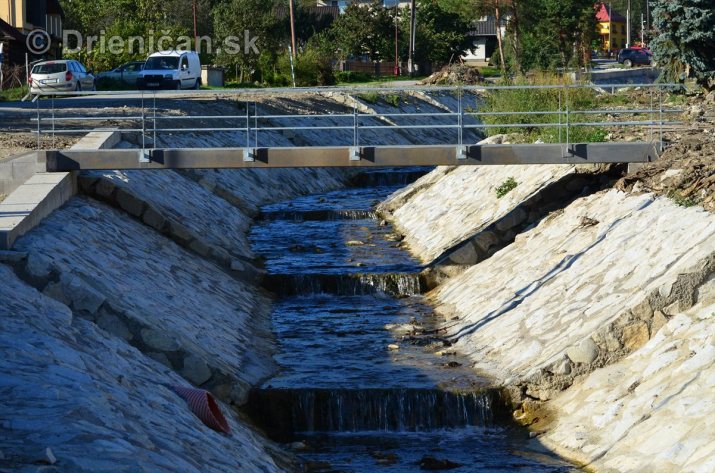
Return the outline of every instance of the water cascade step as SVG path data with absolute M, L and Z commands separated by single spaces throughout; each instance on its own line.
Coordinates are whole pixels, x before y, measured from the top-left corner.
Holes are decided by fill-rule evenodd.
M 469 360 L 452 349 L 431 309 L 423 298 L 422 266 L 401 247 L 400 238 L 389 225 L 377 220 L 375 205 L 430 169 L 392 170 L 379 169 L 359 174 L 352 180 L 354 187 L 264 207 L 250 237 L 254 251 L 263 258 L 268 274 L 262 284 L 277 296 L 273 308 L 273 328 L 279 348 L 274 357 L 281 370 L 250 394 L 245 411 L 272 439 L 298 446 L 307 471 L 381 472 L 390 473 L 418 471 L 422 468 L 449 466 L 457 472 L 490 471 L 567 472 L 572 468 L 557 459 L 532 458 L 513 452 L 524 451 L 526 436 L 505 426 L 498 391 L 471 369 Z
M 282 389 L 263 388 L 252 391 L 249 402 L 250 409 L 256 419 L 260 419 L 263 426 L 271 429 L 270 434 L 275 438 L 291 439 L 296 432 L 411 432 L 472 426 L 487 427 L 493 424 L 494 415 L 492 409 L 496 395 L 493 391 L 475 392 L 453 392 L 435 389 Z

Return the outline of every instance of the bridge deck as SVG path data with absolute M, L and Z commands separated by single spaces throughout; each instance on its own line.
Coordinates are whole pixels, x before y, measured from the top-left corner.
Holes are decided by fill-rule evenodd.
M 637 163 L 650 162 L 658 158 L 658 144 L 651 142 L 623 143 L 542 144 L 443 146 L 387 146 L 363 147 L 259 148 L 255 149 L 237 148 L 154 149 L 148 150 L 131 149 L 38 151 L 39 162 L 45 162 L 49 172 L 81 170 L 124 169 L 191 169 L 214 168 L 280 168 L 303 167 L 393 167 L 455 165 L 499 165 Z

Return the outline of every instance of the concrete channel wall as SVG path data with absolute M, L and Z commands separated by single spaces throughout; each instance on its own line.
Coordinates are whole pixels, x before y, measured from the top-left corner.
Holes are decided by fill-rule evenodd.
M 475 368 L 501 381 L 515 409 L 514 417 L 534 430 L 536 441 L 598 471 L 712 471 L 713 430 L 703 424 L 715 408 L 713 341 L 715 337 L 712 282 L 715 275 L 715 216 L 701 208 L 683 208 L 664 196 L 632 195 L 614 189 L 589 192 L 533 221 L 523 212 L 514 213 L 526 202 L 543 195 L 547 187 L 578 171 L 568 166 L 548 168 L 439 169 L 391 197 L 380 208 L 404 234 L 405 245 L 428 264 L 444 252 L 461 270 L 446 274 L 429 296 L 444 319 L 443 329 L 456 348 L 470 357 Z M 496 223 L 508 229 L 516 218 L 528 224 L 514 234 L 512 242 L 499 247 L 489 228 Z M 499 199 L 495 190 L 511 176 L 518 185 Z M 481 242 L 487 251 L 479 255 Z
M 9 400 L 0 409 L 5 441 L 0 448 L 0 469 L 36 471 L 38 462 L 68 471 L 242 471 L 273 472 L 293 469 L 293 458 L 256 433 L 232 409 L 245 401 L 248 390 L 274 373 L 274 343 L 270 322 L 270 299 L 258 285 L 261 269 L 245 236 L 260 206 L 306 193 L 340 188 L 354 173 L 348 170 L 291 170 L 236 170 L 92 172 L 76 176 L 78 185 L 18 234 L 1 255 L 0 315 L 5 325 L 0 337 L 0 371 L 13 374 L 0 382 L 0 390 Z M 204 426 L 170 388 L 174 385 L 199 387 L 213 392 L 234 433 L 226 437 Z M 298 131 L 264 136 L 265 145 L 326 144 L 337 138 L 321 132 Z M 188 132 L 174 137 L 174 144 L 190 146 L 240 146 L 242 136 L 218 133 L 212 138 Z M 131 137 L 117 137 L 116 146 L 132 147 Z M 409 143 L 409 137 L 398 133 L 389 138 Z M 274 108 L 288 112 L 279 101 Z

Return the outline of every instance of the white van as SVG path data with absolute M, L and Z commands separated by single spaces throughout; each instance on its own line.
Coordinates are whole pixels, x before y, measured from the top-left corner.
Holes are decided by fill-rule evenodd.
M 198 54 L 192 51 L 178 51 L 174 50 L 154 53 L 149 56 L 137 79 L 137 85 L 139 89 L 170 89 L 174 90 L 189 89 L 198 89 L 201 85 L 201 66 Z

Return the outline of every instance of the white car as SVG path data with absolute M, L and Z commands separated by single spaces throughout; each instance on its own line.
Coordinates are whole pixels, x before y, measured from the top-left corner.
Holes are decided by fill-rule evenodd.
M 136 85 L 139 76 L 144 67 L 145 62 L 139 61 L 135 61 L 126 63 L 110 71 L 98 73 L 96 78 L 101 79 L 105 78 L 123 81 L 130 85 Z
M 170 89 L 174 90 L 189 89 L 198 89 L 201 85 L 201 66 L 198 54 L 192 51 L 174 51 L 158 52 L 150 55 L 145 64 L 144 69 L 139 75 L 137 82 L 138 89 Z
M 45 95 L 54 92 L 91 91 L 95 90 L 95 79 L 93 75 L 87 71 L 83 65 L 77 61 L 73 60 L 41 61 L 32 67 L 30 75 L 28 79 L 30 86 L 30 92 L 35 95 Z

